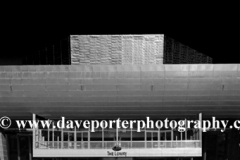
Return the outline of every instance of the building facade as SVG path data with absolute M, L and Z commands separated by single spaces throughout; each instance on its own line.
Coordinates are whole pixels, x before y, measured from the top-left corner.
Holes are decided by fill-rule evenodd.
M 166 119 L 173 120 L 210 120 L 214 116 L 219 119 L 228 119 L 232 121 L 239 119 L 240 115 L 239 108 L 240 100 L 240 64 L 205 64 L 211 63 L 212 59 L 190 48 L 163 35 L 74 35 L 69 37 L 69 44 L 65 44 L 65 62 L 61 58 L 54 58 L 55 54 L 63 52 L 54 45 L 45 57 L 40 54 L 40 60 L 28 58 L 24 66 L 0 66 L 0 117 L 7 116 L 13 120 L 26 119 L 24 120 L 43 119 L 60 120 L 63 115 L 66 119 L 81 120 L 115 120 L 119 118 L 129 120 L 142 120 L 146 122 L 146 117 L 150 117 L 153 121 Z M 224 132 L 218 130 L 202 133 L 202 130 L 190 129 L 183 132 L 167 128 L 142 128 L 141 132 L 137 132 L 137 126 L 122 128 L 112 127 L 103 129 L 98 127 L 94 133 L 85 128 L 61 129 L 46 129 L 42 128 L 21 130 L 13 123 L 10 129 L 1 129 L 0 146 L 0 154 L 1 160 L 41 160 L 49 159 L 53 160 L 78 159 L 183 159 L 200 159 L 235 160 L 239 155 L 239 130 L 229 129 Z M 56 65 L 56 59 L 63 65 Z M 50 62 L 49 57 L 53 57 Z

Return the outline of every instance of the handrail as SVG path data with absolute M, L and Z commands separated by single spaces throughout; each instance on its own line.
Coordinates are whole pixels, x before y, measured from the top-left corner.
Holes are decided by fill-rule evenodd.
M 201 141 L 199 140 L 177 140 L 173 141 L 118 141 L 118 143 L 115 141 L 89 141 L 91 142 L 85 141 L 57 141 L 53 142 L 41 141 L 35 142 L 36 149 L 110 149 L 116 145 L 118 145 L 117 144 L 123 148 L 130 149 L 144 148 L 148 149 L 153 148 L 200 148 L 201 144 L 200 146 Z

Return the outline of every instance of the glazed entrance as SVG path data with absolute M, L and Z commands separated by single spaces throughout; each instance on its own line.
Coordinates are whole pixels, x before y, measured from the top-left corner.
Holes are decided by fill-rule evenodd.
M 151 129 L 143 128 L 139 133 L 137 130 L 137 126 L 132 127 L 134 128 L 119 129 L 115 126 L 112 128 L 97 128 L 94 133 L 84 128 L 64 129 L 44 129 L 38 128 L 33 131 L 33 156 L 36 157 L 150 157 L 179 157 L 177 156 L 186 157 L 201 156 L 201 131 L 197 129 L 189 129 L 184 132 L 179 132 L 176 130 L 163 128 L 161 129 L 155 128 Z

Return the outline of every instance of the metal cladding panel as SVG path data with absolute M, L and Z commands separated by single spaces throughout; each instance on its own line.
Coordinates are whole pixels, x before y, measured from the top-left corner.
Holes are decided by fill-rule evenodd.
M 199 83 L 194 84 L 196 83 L 189 83 L 188 88 L 190 90 L 210 90 L 208 89 L 215 90 L 220 90 L 222 89 L 222 85 L 218 84 L 210 83 L 201 83 L 203 84 Z
M 177 96 L 169 96 L 165 95 L 164 97 L 164 101 L 185 101 L 187 99 L 186 96 L 187 95 Z
M 0 85 L 0 91 L 10 91 L 11 89 L 10 90 L 10 85 Z
M 96 91 L 112 91 L 116 90 L 116 86 L 114 85 L 85 85 L 83 88 L 83 90 Z
M 153 88 L 154 91 L 164 91 L 165 86 L 163 85 L 154 85 Z
M 44 85 L 11 85 L 12 90 L 11 88 L 11 90 L 16 91 L 42 91 L 46 90 L 46 86 Z
M 141 72 L 147 71 L 145 72 L 154 71 L 158 71 L 156 72 L 163 71 L 164 73 L 165 69 L 165 65 L 143 65 L 139 66 L 141 67 Z
M 223 64 L 225 65 L 220 64 L 216 64 L 214 65 L 213 66 L 213 71 L 237 71 L 238 69 L 238 64 Z
M 212 77 L 213 76 L 213 72 L 211 71 L 190 71 L 189 74 L 190 77 Z
M 188 79 L 188 82 L 191 83 L 210 83 L 208 84 L 213 83 L 213 80 L 215 80 L 211 77 L 200 77 L 202 78 L 196 77 L 192 77 Z
M 165 84 L 164 89 L 166 90 L 164 91 L 173 90 L 186 90 L 188 87 L 189 86 L 185 83 L 181 83 L 183 84 Z
M 191 64 L 193 65 L 189 65 L 189 71 L 199 71 L 197 72 L 202 71 L 213 71 L 213 69 L 214 65 L 212 64 Z
M 11 83 L 11 79 L 5 79 L 7 78 L 3 79 L 0 79 L 0 85 L 4 85 L 9 84 Z M 0 66 L 0 68 L 1 68 L 1 67 Z
M 240 78 L 239 79 L 240 76 L 240 65 L 238 65 L 238 74 L 237 72 L 238 81 Z
M 189 80 L 187 77 L 181 78 L 175 78 L 169 77 L 165 77 L 164 79 L 164 83 L 167 84 L 176 84 L 177 85 L 182 84 L 186 84 L 190 81 Z
M 155 108 L 162 110 L 165 116 L 168 112 L 168 116 L 181 117 L 187 115 L 191 116 L 203 112 L 207 117 L 212 114 L 227 118 L 229 117 L 233 118 L 239 116 L 240 110 L 239 106 L 240 104 L 240 68 L 238 64 L 223 65 L 223 64 L 214 65 L 210 64 L 191 65 L 129 65 L 125 66 L 121 65 L 96 65 L 92 66 L 88 65 L 64 66 L 0 66 L 0 116 L 9 115 L 16 117 L 30 116 L 34 112 L 44 115 L 48 115 L 49 118 L 56 117 L 61 114 L 79 118 L 78 114 L 68 107 L 73 107 L 77 110 L 88 113 L 85 117 L 94 118 L 97 110 L 101 111 L 103 106 L 106 118 L 122 116 L 120 113 L 127 112 L 127 108 L 132 109 L 137 107 L 134 113 L 134 117 L 144 117 L 144 111 L 149 111 L 149 114 L 156 117 L 162 114 L 154 111 Z M 171 115 L 177 107 L 182 111 L 178 114 Z M 132 118 L 133 112 L 126 114 L 124 117 Z M 85 112 L 87 107 L 91 107 L 89 112 Z M 56 115 L 54 112 L 55 109 L 59 111 Z M 225 117 L 223 111 L 226 111 Z M 114 113 L 113 117 L 110 113 Z M 10 109 L 5 108 L 10 107 Z
M 162 64 L 163 60 L 163 35 L 71 35 L 70 40 L 71 38 L 71 64 L 79 65 L 84 64 L 98 65 L 99 64 L 110 65 L 108 64 L 115 65 L 120 65 L 125 64 L 123 65 L 134 64 L 136 65 L 141 64 Z
M 70 35 L 71 65 L 100 65 L 139 65 L 166 64 L 185 64 L 208 63 L 212 63 L 212 58 L 202 54 L 197 51 L 174 40 L 161 34 L 154 35 Z
M 169 96 L 176 96 L 187 95 L 188 93 L 187 88 L 186 90 L 182 89 L 183 90 L 166 90 L 164 91 L 164 95 Z
M 188 93 L 187 92 L 188 96 L 202 96 L 207 95 L 205 96 L 210 96 L 210 91 L 208 90 L 189 90 L 187 91 Z
M 189 65 L 177 64 L 179 65 L 173 64 L 171 65 L 164 65 L 165 67 L 165 71 L 189 71 Z
M 153 86 L 158 85 L 163 85 L 165 81 L 165 79 L 164 78 L 158 79 L 154 78 L 156 79 L 145 78 L 141 78 L 143 79 L 140 79 L 140 83 L 144 85 L 155 85 Z

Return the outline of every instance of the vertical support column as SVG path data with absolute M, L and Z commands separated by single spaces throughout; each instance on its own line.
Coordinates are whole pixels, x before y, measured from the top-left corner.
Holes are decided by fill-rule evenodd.
M 185 142 L 187 139 L 187 119 L 185 119 Z
M 182 146 L 182 132 L 180 133 L 181 141 L 181 148 Z
M 17 136 L 17 154 L 18 160 L 21 160 L 20 153 L 20 149 L 19 136 L 17 134 L 16 138 Z
M 200 125 L 199 130 L 199 138 L 200 144 L 200 148 L 202 148 L 202 113 L 200 113 L 199 116 Z
M 164 135 L 165 142 L 164 145 L 166 149 L 167 147 L 167 141 L 166 143 L 167 139 L 167 135 L 166 137 L 167 132 L 165 130 Z
M 118 147 L 118 126 L 116 124 L 116 144 Z
M 201 129 L 200 134 L 200 136 L 201 134 L 200 139 L 201 137 L 200 142 L 201 140 L 200 145 L 203 149 L 203 160 L 207 160 L 207 134 L 205 131 L 204 142 L 204 147 L 202 144 L 202 137 L 203 139 L 202 134 L 202 129 Z M 202 121 L 201 124 L 202 126 Z M 201 125 L 200 129 L 201 127 L 202 127 Z
M 77 147 L 77 139 L 76 126 L 74 128 L 74 149 L 78 148 Z
M 42 134 L 42 130 L 38 130 L 38 134 L 39 134 L 37 137 L 37 141 L 41 143 L 42 143 L 43 139 Z
M 31 138 L 32 137 L 28 136 L 28 145 L 29 149 L 28 147 L 29 151 L 29 160 L 32 160 L 32 151 Z
M 200 129 L 196 130 L 196 140 L 200 140 L 199 137 L 199 130 Z
M 130 139 L 131 143 L 130 146 L 132 149 L 132 128 L 130 128 Z
M 61 128 L 61 149 L 63 149 L 63 138 L 64 140 L 63 133 L 63 128 Z
M 158 128 L 158 148 L 160 148 L 160 128 Z
M 207 144 L 206 145 L 207 141 L 206 136 L 204 137 L 204 141 L 203 154 L 203 160 L 207 160 L 207 154 L 206 152 L 207 148 L 206 150 Z
M 34 151 L 36 147 L 35 139 L 36 137 L 35 133 L 36 135 L 36 130 L 33 126 L 32 132 L 33 131 L 32 143 L 33 153 L 34 155 Z M 37 115 L 33 114 L 33 121 L 36 121 L 36 116 Z
M 39 135 L 38 128 L 35 128 L 33 125 L 32 134 L 33 132 L 32 139 L 32 155 L 31 155 L 33 158 L 36 147 L 37 144 L 38 146 L 39 148 L 40 146 L 37 136 L 40 136 Z M 37 115 L 33 113 L 32 118 L 33 122 L 37 120 L 36 116 Z M 37 125 L 36 127 L 38 127 Z M 37 135 L 36 134 L 37 132 Z M 36 142 L 37 140 L 37 143 Z
M 59 143 L 59 136 L 57 136 L 57 149 L 59 149 L 60 148 Z
M 193 130 L 193 136 L 192 137 L 194 141 L 195 139 L 195 129 L 191 129 Z
M 67 131 L 67 136 L 68 138 L 67 142 L 68 140 L 67 147 L 69 150 L 70 142 L 70 133 L 71 132 Z
M 178 139 L 178 135 L 176 135 L 176 138 L 175 147 L 178 147 L 178 141 L 177 143 Z
M 88 135 L 88 149 L 90 149 L 90 135 L 91 137 L 90 132 L 90 128 L 89 126 Z
M 104 148 L 104 127 L 102 127 L 102 148 Z
M 145 133 L 145 148 L 147 148 L 147 137 L 146 126 L 144 131 Z
M 49 128 L 47 128 L 48 136 L 48 141 L 47 146 L 48 150 L 49 148 L 50 144 L 49 146 L 50 140 L 50 133 Z
M 85 132 L 81 132 L 81 147 L 83 150 L 84 146 L 83 139 L 84 133 Z
M 52 148 L 54 148 L 54 126 L 52 129 Z M 54 124 L 53 123 L 53 125 L 54 125 Z
M 151 132 L 151 146 L 153 149 L 153 133 L 155 132 Z

